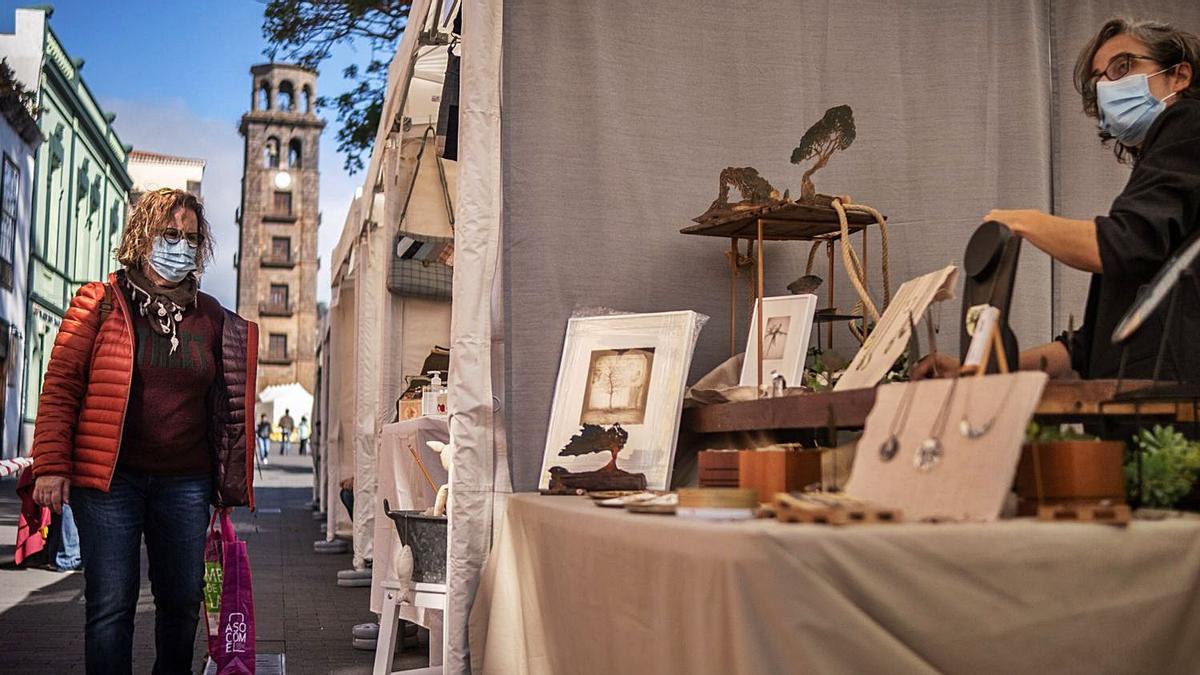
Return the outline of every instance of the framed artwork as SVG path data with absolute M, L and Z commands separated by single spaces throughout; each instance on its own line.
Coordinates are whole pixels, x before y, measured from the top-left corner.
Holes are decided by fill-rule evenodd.
M 763 332 L 763 384 L 769 383 L 771 371 L 776 371 L 783 375 L 789 386 L 797 386 L 803 382 L 803 371 L 818 300 L 815 294 L 763 297 L 763 312 L 766 317 Z M 758 348 L 758 308 L 756 303 L 747 340 L 746 356 L 743 363 L 739 385 L 754 387 L 758 384 L 757 360 Z
M 580 481 L 637 477 L 649 489 L 669 488 L 684 392 L 694 349 L 704 316 L 690 311 L 617 315 L 571 318 L 568 323 L 548 429 L 539 488 L 549 490 L 552 476 Z

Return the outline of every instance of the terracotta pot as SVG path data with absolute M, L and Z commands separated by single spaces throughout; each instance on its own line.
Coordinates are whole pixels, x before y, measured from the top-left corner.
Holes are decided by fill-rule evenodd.
M 1125 483 L 1123 467 L 1125 443 L 1118 441 L 1057 441 L 1046 443 L 1026 443 L 1023 447 L 1017 474 L 1016 487 L 1018 495 L 1022 500 L 1036 500 L 1040 497 L 1044 500 L 1095 500 L 1108 499 L 1121 504 L 1125 499 Z M 1038 488 L 1039 472 L 1041 486 L 1040 495 Z

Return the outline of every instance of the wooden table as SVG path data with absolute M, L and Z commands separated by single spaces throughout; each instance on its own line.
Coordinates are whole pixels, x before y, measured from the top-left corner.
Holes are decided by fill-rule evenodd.
M 744 431 L 829 428 L 850 429 L 862 428 L 874 404 L 876 388 L 797 395 L 779 398 L 719 404 L 687 409 L 682 416 L 685 428 L 699 434 Z M 1163 421 L 1188 421 L 1192 419 L 1190 405 L 1164 401 L 1146 402 L 1139 404 L 1112 401 L 1118 390 L 1117 380 L 1051 381 L 1046 385 L 1034 419 L 1049 423 L 1068 423 L 1094 421 L 1105 418 L 1138 416 Z M 1150 386 L 1150 381 L 1127 381 L 1119 386 L 1122 393 Z

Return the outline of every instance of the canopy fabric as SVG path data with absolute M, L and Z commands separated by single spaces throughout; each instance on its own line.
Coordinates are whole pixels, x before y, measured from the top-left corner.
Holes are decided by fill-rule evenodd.
M 451 509 L 444 663 L 447 673 L 467 673 L 470 668 L 467 620 L 498 519 L 505 509 L 505 495 L 512 492 L 502 428 L 494 403 L 503 383 L 502 354 L 503 309 L 500 272 L 501 191 L 501 68 L 502 0 L 465 0 L 462 6 L 464 39 L 460 87 L 460 140 L 452 332 L 450 400 L 450 435 L 455 449 L 451 469 Z

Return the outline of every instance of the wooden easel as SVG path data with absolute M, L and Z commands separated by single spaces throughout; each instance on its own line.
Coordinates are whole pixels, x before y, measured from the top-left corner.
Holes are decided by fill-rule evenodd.
M 984 377 L 987 373 L 991 358 L 994 352 L 998 361 L 998 366 L 1001 373 L 1006 374 L 1010 373 L 1006 353 L 1001 336 L 1002 316 L 997 313 L 997 319 L 993 323 L 990 331 L 991 335 L 986 338 L 987 344 L 978 366 L 964 366 L 960 371 L 960 375 L 973 375 L 977 377 Z

